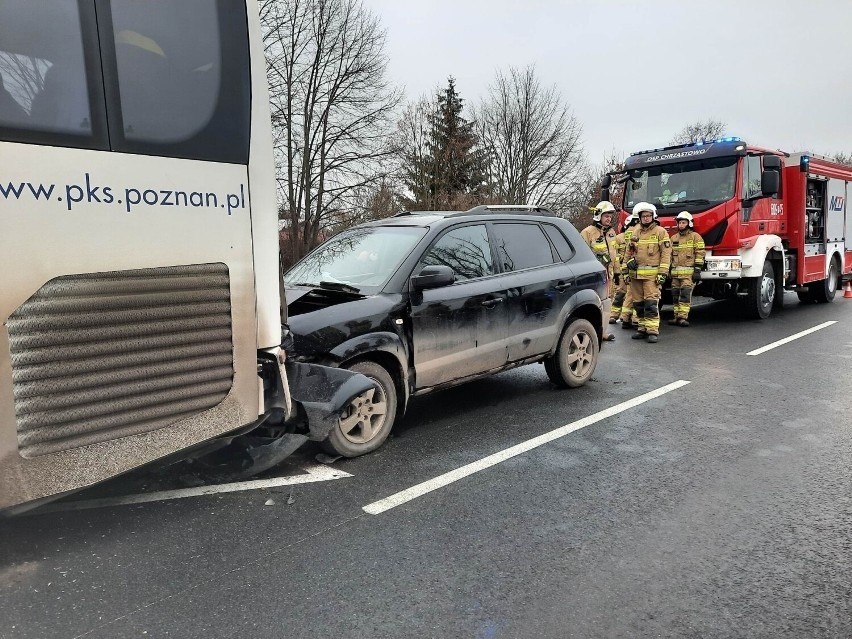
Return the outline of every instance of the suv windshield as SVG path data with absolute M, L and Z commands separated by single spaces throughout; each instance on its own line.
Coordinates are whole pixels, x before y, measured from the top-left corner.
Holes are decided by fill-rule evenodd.
M 345 231 L 327 241 L 297 264 L 283 276 L 288 285 L 325 286 L 329 288 L 340 288 L 333 285 L 347 285 L 346 289 L 355 292 L 376 292 L 385 284 L 414 246 L 426 234 L 427 228 L 382 226 L 358 228 Z
M 651 202 L 657 206 L 661 215 L 673 215 L 683 209 L 691 206 L 704 207 L 731 199 L 734 195 L 737 156 L 694 161 L 682 162 L 628 170 L 625 187 L 624 208 L 628 210 L 641 201 Z

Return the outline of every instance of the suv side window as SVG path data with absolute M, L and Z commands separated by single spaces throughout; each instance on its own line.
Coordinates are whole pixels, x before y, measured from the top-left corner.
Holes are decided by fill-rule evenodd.
M 541 228 L 538 224 L 526 223 L 497 223 L 492 226 L 498 259 L 503 271 L 516 271 L 550 264 L 554 262 L 550 244 Z
M 437 242 L 428 250 L 421 260 L 420 267 L 434 265 L 446 265 L 453 269 L 458 280 L 474 279 L 494 274 L 492 254 L 485 225 L 479 224 L 452 229 L 439 238 Z
M 564 262 L 569 260 L 574 255 L 574 251 L 560 229 L 554 225 L 550 224 L 543 224 L 542 227 L 550 239 L 554 246 L 560 261 Z

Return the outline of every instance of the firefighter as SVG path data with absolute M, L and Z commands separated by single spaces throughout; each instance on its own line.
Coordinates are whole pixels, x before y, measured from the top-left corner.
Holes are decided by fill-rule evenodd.
M 614 206 L 609 201 L 600 201 L 593 210 L 593 223 L 581 231 L 581 236 L 590 247 L 597 258 L 606 268 L 607 278 L 607 298 L 603 304 L 604 317 L 608 318 L 611 312 L 612 299 L 614 292 L 613 282 L 614 278 L 613 266 L 617 259 L 614 242 L 616 234 L 612 226 L 616 211 Z M 605 323 L 603 341 L 613 341 L 616 337 L 608 331 Z
M 688 317 L 694 283 L 700 279 L 700 273 L 704 263 L 705 245 L 702 237 L 694 230 L 694 222 L 693 217 L 687 210 L 676 215 L 677 229 L 671 237 L 672 246 L 671 289 L 674 308 L 674 318 L 667 323 L 684 327 L 689 326 Z
M 633 208 L 633 213 L 639 216 L 640 225 L 632 232 L 625 254 L 626 260 L 622 268 L 622 277 L 627 277 L 630 284 L 634 307 L 639 320 L 639 327 L 632 339 L 646 339 L 650 343 L 657 343 L 659 333 L 659 302 L 661 294 L 661 288 L 668 276 L 671 259 L 671 241 L 665 230 L 657 224 L 656 206 L 646 202 L 640 202 Z M 635 270 L 635 275 L 630 274 Z
M 616 255 L 616 261 L 614 265 L 614 282 L 616 286 L 609 320 L 609 324 L 615 324 L 623 313 L 627 316 L 622 325 L 623 328 L 629 328 L 631 323 L 632 309 L 632 301 L 629 296 L 629 287 L 627 282 L 620 276 L 625 252 L 633 224 L 639 221 L 632 213 L 625 220 L 621 232 L 613 239 Z

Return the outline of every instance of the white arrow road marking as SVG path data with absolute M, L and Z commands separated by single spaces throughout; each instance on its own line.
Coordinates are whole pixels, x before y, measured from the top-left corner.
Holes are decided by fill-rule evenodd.
M 153 502 L 225 493 L 263 489 L 284 486 L 335 480 L 352 476 L 351 474 L 320 464 L 303 468 L 306 474 L 205 486 L 124 496 L 50 505 L 34 510 L 33 514 L 74 510 L 78 510 Z
M 827 327 L 837 323 L 836 321 L 828 321 L 814 327 L 800 332 L 778 341 L 772 343 L 760 348 L 750 351 L 745 355 L 752 356 L 756 356 L 780 346 Z
M 366 513 L 376 515 L 455 482 L 468 476 L 524 453 L 590 425 L 603 420 L 689 384 L 689 381 L 680 380 L 621 403 L 577 421 L 571 423 L 462 467 L 363 507 Z

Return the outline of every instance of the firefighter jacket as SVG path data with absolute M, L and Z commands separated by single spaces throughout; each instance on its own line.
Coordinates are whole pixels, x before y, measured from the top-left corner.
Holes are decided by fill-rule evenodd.
M 705 254 L 705 245 L 701 236 L 695 231 L 688 229 L 685 233 L 677 231 L 671 236 L 672 248 L 672 258 L 671 277 L 676 278 L 692 277 L 694 268 L 703 266 Z
M 668 275 L 671 262 L 671 256 L 672 252 L 671 241 L 666 231 L 654 221 L 647 229 L 640 226 L 634 227 L 625 254 L 625 265 L 632 258 L 636 259 L 637 269 L 635 279 L 642 280 L 656 279 L 659 274 Z
M 624 262 L 624 257 L 629 241 L 630 236 L 633 229 L 629 228 L 624 231 L 616 235 L 613 239 L 613 245 L 616 255 L 616 259 L 614 268 L 618 273 L 622 270 Z
M 590 247 L 599 261 L 612 273 L 612 265 L 617 259 L 614 242 L 615 236 L 615 231 L 611 228 L 605 230 L 600 226 L 596 224 L 591 224 L 580 233 L 584 240 Z
M 633 233 L 637 231 L 634 225 L 625 230 L 621 235 L 623 235 L 623 244 L 620 248 L 618 254 L 619 264 L 622 274 L 627 274 L 632 277 L 636 277 L 636 271 L 627 267 L 628 255 L 630 247 L 630 240 Z

